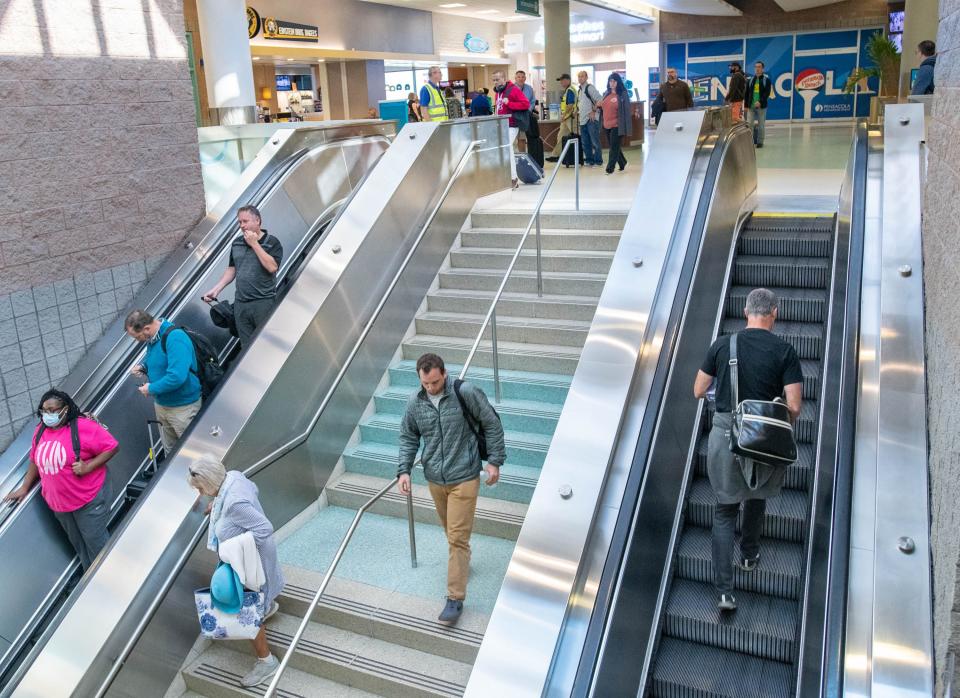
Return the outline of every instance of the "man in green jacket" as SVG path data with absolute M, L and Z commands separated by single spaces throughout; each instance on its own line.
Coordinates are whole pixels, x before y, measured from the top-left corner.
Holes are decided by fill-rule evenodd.
M 455 379 L 447 375 L 443 359 L 429 352 L 418 359 L 416 369 L 423 387 L 409 399 L 400 427 L 399 488 L 404 495 L 411 491 L 410 475 L 422 440 L 423 444 L 421 462 L 438 515 L 447 535 L 449 550 L 447 582 L 447 600 L 438 620 L 451 625 L 457 622 L 462 612 L 469 572 L 470 542 L 482 470 L 486 470 L 488 487 L 494 485 L 499 478 L 499 470 L 506 457 L 503 429 L 499 418 L 481 389 L 468 383 L 460 383 L 459 392 L 474 424 L 478 424 L 485 436 L 489 458 L 486 467 L 482 467 L 477 438 L 467 420 L 455 391 Z

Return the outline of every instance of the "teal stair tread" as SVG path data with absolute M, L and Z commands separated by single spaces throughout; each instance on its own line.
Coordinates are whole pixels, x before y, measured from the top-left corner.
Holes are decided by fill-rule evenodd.
M 511 381 L 530 384 L 546 385 L 556 387 L 569 388 L 572 381 L 572 376 L 560 374 L 500 369 L 500 382 Z M 416 360 L 400 360 L 390 368 L 391 374 L 409 373 L 419 386 L 416 374 Z M 493 371 L 489 368 L 476 366 L 471 366 L 466 379 L 481 378 L 493 380 Z M 445 366 L 450 375 L 459 375 L 462 365 L 449 363 Z
M 562 410 L 562 405 L 529 400 L 503 399 L 498 404 L 491 399 L 491 404 L 501 414 L 509 414 L 526 415 L 558 419 Z M 378 398 L 406 401 L 417 389 L 413 386 L 405 387 L 392 387 L 377 393 Z
M 500 299 L 507 301 L 532 301 L 546 303 L 569 304 L 579 304 L 596 307 L 598 300 L 595 296 L 583 296 L 550 294 L 544 293 L 541 297 L 537 293 L 511 292 L 504 291 Z M 468 299 L 474 299 L 488 303 L 495 296 L 495 291 L 440 288 L 429 293 L 427 297 L 444 297 Z
M 544 249 L 540 252 L 542 257 L 569 258 L 576 259 L 591 258 L 612 260 L 615 255 L 615 251 L 609 250 L 576 250 L 554 249 Z M 451 251 L 455 253 L 476 254 L 486 254 L 502 256 L 511 258 L 516 251 L 507 248 L 476 246 L 471 245 L 458 248 Z M 525 248 L 521 253 L 521 257 L 535 257 L 536 252 Z M 574 231 L 579 235 L 582 231 Z
M 382 589 L 434 600 L 439 611 L 446 596 L 447 542 L 442 527 L 423 523 L 416 523 L 418 568 L 411 568 L 407 521 L 401 518 L 368 513 L 363 518 L 335 573 L 335 577 L 358 582 Z M 338 507 L 324 507 L 312 518 L 278 545 L 280 563 L 318 572 L 326 570 L 355 515 L 355 510 Z M 492 611 L 514 548 L 515 542 L 496 537 L 474 534 L 471 539 L 472 558 L 466 605 L 488 616 Z
M 512 317 L 503 316 L 497 314 L 497 327 L 517 327 L 543 329 L 578 330 L 584 332 L 590 331 L 591 322 L 587 321 Z M 417 320 L 427 320 L 456 323 L 470 323 L 478 326 L 485 320 L 485 313 L 467 313 L 428 311 L 417 315 Z
M 498 346 L 499 354 L 521 354 L 529 356 L 545 356 L 578 359 L 582 350 L 578 347 L 572 347 L 563 345 L 541 344 L 523 342 L 499 341 Z M 446 348 L 459 349 L 470 349 L 475 339 L 417 334 L 404 342 L 405 345 L 414 346 L 430 346 L 435 347 L 436 353 L 442 354 L 442 349 Z M 488 341 L 481 345 L 481 349 L 490 350 Z
M 505 442 L 508 455 L 512 449 L 521 449 L 541 452 L 545 454 L 548 449 L 553 435 L 528 432 L 514 431 L 507 429 L 504 434 Z M 361 422 L 361 430 L 365 427 L 391 431 L 393 439 L 390 444 L 398 443 L 401 422 L 402 418 L 400 414 L 377 413 Z
M 618 229 L 566 228 L 548 227 L 541 225 L 541 235 L 564 236 L 584 235 L 588 236 L 607 237 L 611 236 L 618 237 L 622 234 L 622 230 Z M 518 238 L 524 231 L 525 225 L 521 227 L 487 226 L 469 228 L 465 232 L 469 234 L 511 234 Z M 533 243 L 535 237 L 535 230 L 531 230 L 528 240 Z M 464 248 L 473 249 L 465 244 Z
M 390 466 L 395 472 L 399 459 L 397 447 L 370 442 L 361 442 L 344 450 L 344 457 L 349 457 L 376 460 Z M 501 481 L 508 481 L 535 487 L 540 472 L 539 468 L 529 467 L 511 464 L 508 451 L 508 461 L 501 469 Z

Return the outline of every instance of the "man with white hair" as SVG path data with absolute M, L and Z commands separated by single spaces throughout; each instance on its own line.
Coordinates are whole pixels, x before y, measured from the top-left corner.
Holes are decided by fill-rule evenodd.
M 695 380 L 694 395 L 698 398 L 705 398 L 712 385 L 715 389 L 716 408 L 708 443 L 708 476 L 717 500 L 712 529 L 712 552 L 714 584 L 718 597 L 718 608 L 722 611 L 735 611 L 733 560 L 736 522 L 742 505 L 743 515 L 738 566 L 745 572 L 755 571 L 760 559 L 760 539 L 767 498 L 778 496 L 784 483 L 786 468 L 749 461 L 753 469 L 749 483 L 739 458 L 730 451 L 730 432 L 735 409 L 730 381 L 730 336 L 722 336 L 712 344 Z M 777 296 L 767 289 L 757 288 L 748 293 L 744 312 L 747 320 L 747 327 L 737 334 L 738 395 L 740 400 L 771 401 L 784 395 L 791 419 L 795 421 L 800 413 L 802 398 L 802 374 L 800 360 L 794 347 L 772 333 L 779 312 Z

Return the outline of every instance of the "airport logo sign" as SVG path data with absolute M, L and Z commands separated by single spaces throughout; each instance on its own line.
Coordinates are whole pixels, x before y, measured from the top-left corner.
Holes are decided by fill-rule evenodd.
M 467 32 L 463 44 L 469 53 L 487 53 L 490 49 L 490 44 L 483 38 L 474 36 Z

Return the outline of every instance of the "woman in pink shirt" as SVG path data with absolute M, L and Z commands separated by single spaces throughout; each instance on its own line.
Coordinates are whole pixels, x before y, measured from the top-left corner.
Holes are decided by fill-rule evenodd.
M 605 132 L 610 149 L 606 171 L 608 175 L 614 173 L 614 167 L 618 165 L 621 172 L 628 163 L 621 149 L 621 138 L 632 135 L 632 119 L 629 93 L 626 89 L 622 79 L 619 73 L 615 72 L 609 76 L 607 89 L 598 105 L 602 113 L 602 126 Z
M 87 569 L 108 540 L 107 526 L 110 516 L 109 486 L 105 486 L 107 473 L 105 465 L 118 451 L 118 443 L 102 425 L 83 416 L 71 396 L 57 390 L 49 390 L 42 397 L 36 414 L 41 420 L 34 433 L 28 470 L 21 486 L 7 495 L 4 500 L 23 501 L 39 476 L 42 496 L 63 528 L 80 558 L 83 569 Z

